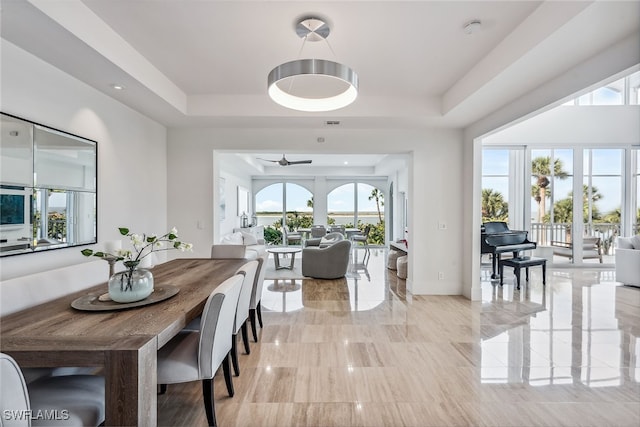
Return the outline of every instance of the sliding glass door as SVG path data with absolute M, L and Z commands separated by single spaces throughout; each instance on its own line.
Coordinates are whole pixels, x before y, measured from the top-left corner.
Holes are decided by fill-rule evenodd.
M 506 221 L 511 229 L 529 231 L 529 238 L 540 246 L 549 246 L 553 248 L 555 263 L 613 263 L 616 236 L 637 234 L 640 230 L 640 148 L 567 147 L 539 148 L 494 146 L 483 149 L 482 180 L 482 221 Z
M 572 255 L 573 217 L 573 186 L 574 166 L 572 149 L 536 149 L 530 151 L 531 184 L 531 236 L 540 245 L 550 245 L 565 248 L 564 252 Z M 568 255 L 567 260 L 572 258 Z
M 584 172 L 582 201 L 583 203 L 585 236 L 595 237 L 599 238 L 600 250 L 604 256 L 613 254 L 615 239 L 622 232 L 623 187 L 624 149 L 585 149 L 583 167 Z

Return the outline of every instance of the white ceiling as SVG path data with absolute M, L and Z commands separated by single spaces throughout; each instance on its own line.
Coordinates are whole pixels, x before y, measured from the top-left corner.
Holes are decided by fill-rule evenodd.
M 258 153 L 242 152 L 238 153 L 221 153 L 220 162 L 230 168 L 239 168 L 251 175 L 266 176 L 272 177 L 277 176 L 366 176 L 385 175 L 401 167 L 406 167 L 408 159 L 406 155 L 396 154 L 392 155 L 378 154 L 358 154 L 292 153 L 262 152 Z M 311 164 L 304 164 L 283 166 L 267 160 L 279 160 L 284 156 L 289 161 L 313 160 Z
M 524 1 L 336 1 L 100 0 L 0 0 L 2 37 L 142 113 L 170 127 L 201 126 L 310 129 L 315 136 L 327 127 L 326 120 L 340 120 L 340 125 L 331 129 L 382 129 L 438 127 L 465 127 L 580 63 L 614 43 L 637 32 L 640 25 L 640 2 Z M 306 113 L 291 111 L 272 102 L 267 96 L 267 73 L 278 64 L 298 58 L 303 43 L 293 30 L 297 20 L 310 14 L 325 19 L 332 27 L 327 43 L 306 43 L 300 56 L 322 58 L 344 63 L 359 73 L 360 93 L 354 104 L 331 113 Z M 467 35 L 462 27 L 474 18 L 483 22 L 479 32 Z M 112 89 L 113 82 L 127 86 L 123 92 Z M 274 158 L 282 157 L 274 146 Z

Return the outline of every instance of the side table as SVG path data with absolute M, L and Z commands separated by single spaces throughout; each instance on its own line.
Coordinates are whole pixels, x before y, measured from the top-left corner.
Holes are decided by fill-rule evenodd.
M 295 254 L 300 252 L 303 250 L 299 247 L 273 247 L 266 250 L 274 255 L 275 270 L 286 269 L 293 270 L 294 268 Z M 280 265 L 280 255 L 291 255 L 290 265 Z

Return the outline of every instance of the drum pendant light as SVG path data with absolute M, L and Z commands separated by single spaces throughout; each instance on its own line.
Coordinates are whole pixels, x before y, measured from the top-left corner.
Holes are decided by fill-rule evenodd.
M 332 111 L 345 107 L 354 102 L 358 94 L 358 74 L 347 66 L 333 61 L 321 59 L 299 59 L 276 66 L 268 75 L 268 93 L 273 101 L 287 108 L 300 111 L 315 112 Z M 304 19 L 297 24 L 296 31 L 298 36 L 309 42 L 325 41 L 330 32 L 328 25 L 319 18 L 310 17 Z

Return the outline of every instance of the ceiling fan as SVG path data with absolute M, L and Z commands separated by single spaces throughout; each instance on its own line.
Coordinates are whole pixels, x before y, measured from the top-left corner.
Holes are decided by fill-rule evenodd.
M 286 166 L 300 164 L 311 164 L 313 160 L 309 160 L 291 161 L 287 160 L 284 154 L 283 153 L 283 157 L 279 160 L 273 160 L 261 158 L 257 158 L 264 161 L 266 161 L 276 163 L 277 163 L 281 166 Z

